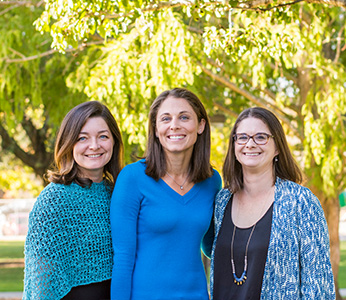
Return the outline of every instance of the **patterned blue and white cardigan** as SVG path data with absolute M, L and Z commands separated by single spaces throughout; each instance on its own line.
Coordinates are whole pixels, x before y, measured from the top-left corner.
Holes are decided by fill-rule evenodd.
M 291 300 L 306 299 L 322 300 L 336 299 L 333 275 L 330 260 L 330 254 L 329 237 L 327 225 L 322 208 L 318 199 L 309 189 L 293 182 L 277 178 L 275 185 L 275 196 L 270 240 L 261 290 L 261 300 Z M 216 197 L 215 210 L 215 237 L 212 249 L 211 262 L 211 299 L 213 299 L 213 283 L 214 257 L 216 242 L 223 219 L 225 208 L 231 197 L 231 192 L 223 188 Z

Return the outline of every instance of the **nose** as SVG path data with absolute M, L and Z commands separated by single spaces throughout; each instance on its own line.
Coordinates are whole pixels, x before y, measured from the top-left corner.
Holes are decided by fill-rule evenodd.
M 90 140 L 90 143 L 89 148 L 93 150 L 96 150 L 100 148 L 100 146 L 97 139 L 95 138 L 94 138 Z
M 180 127 L 179 124 L 179 120 L 176 118 L 172 118 L 171 124 L 170 125 L 170 129 L 173 130 L 174 130 Z
M 257 145 L 254 140 L 253 137 L 250 137 L 247 143 L 246 142 L 246 147 L 253 147 Z

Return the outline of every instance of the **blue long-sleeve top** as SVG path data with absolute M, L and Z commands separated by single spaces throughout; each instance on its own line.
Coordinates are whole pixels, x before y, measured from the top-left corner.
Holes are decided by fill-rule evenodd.
M 204 300 L 209 299 L 205 275 L 201 257 L 201 241 L 209 227 L 212 217 L 215 196 L 221 187 L 221 179 L 216 170 L 212 177 L 194 185 L 190 191 L 183 196 L 179 195 L 161 179 L 157 181 L 145 174 L 146 163 L 142 160 L 124 167 L 118 177 L 111 201 L 111 227 L 114 252 L 114 263 L 112 276 L 111 295 L 111 300 L 138 300 L 142 299 L 149 300 L 173 300 L 177 299 Z
M 335 300 L 334 280 L 330 260 L 330 252 L 328 228 L 322 208 L 318 199 L 309 189 L 293 182 L 276 178 L 270 240 L 262 284 L 260 300 L 309 300 L 314 299 Z M 213 296 L 213 287 L 214 255 L 217 238 L 221 227 L 226 206 L 231 196 L 231 191 L 224 189 L 218 193 L 215 202 L 215 237 L 211 261 L 211 292 Z

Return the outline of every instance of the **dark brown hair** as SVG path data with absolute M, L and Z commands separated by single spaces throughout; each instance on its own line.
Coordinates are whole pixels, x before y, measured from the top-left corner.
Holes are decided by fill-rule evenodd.
M 80 177 L 78 166 L 74 160 L 73 155 L 73 148 L 77 141 L 80 131 L 88 119 L 95 117 L 101 117 L 107 124 L 112 134 L 114 140 L 113 153 L 111 158 L 104 168 L 104 176 L 107 183 L 113 188 L 116 179 L 123 165 L 123 146 L 121 134 L 115 119 L 109 110 L 106 106 L 97 101 L 90 101 L 78 105 L 68 112 L 63 120 L 58 133 L 55 145 L 54 162 L 54 169 L 48 171 L 48 180 L 55 183 L 68 184 L 75 182 L 84 187 L 93 183 L 90 179 Z
M 253 107 L 245 110 L 239 115 L 234 125 L 230 135 L 228 149 L 223 168 L 223 176 L 225 188 L 229 189 L 233 192 L 237 192 L 243 188 L 243 177 L 242 166 L 236 159 L 234 146 L 235 142 L 233 137 L 237 130 L 239 123 L 245 119 L 251 117 L 262 120 L 268 127 L 271 133 L 274 137 L 273 139 L 279 153 L 277 156 L 278 160 L 273 162 L 274 174 L 274 185 L 276 177 L 279 177 L 286 180 L 290 180 L 297 183 L 302 183 L 302 174 L 295 160 L 292 155 L 287 142 L 286 137 L 281 124 L 275 115 L 267 109 L 259 107 Z
M 205 109 L 199 98 L 189 90 L 181 88 L 173 88 L 175 89 L 165 91 L 158 96 L 154 101 L 151 106 L 149 114 L 148 135 L 147 149 L 145 154 L 146 162 L 146 174 L 157 180 L 166 174 L 166 158 L 161 144 L 159 140 L 155 135 L 157 114 L 161 105 L 168 97 L 185 99 L 193 109 L 197 116 L 199 123 L 203 118 L 205 121 L 205 127 L 203 133 L 197 135 L 197 140 L 194 147 L 190 163 L 189 177 L 191 181 L 196 183 L 204 180 L 212 176 L 213 172 L 210 162 L 210 123 Z

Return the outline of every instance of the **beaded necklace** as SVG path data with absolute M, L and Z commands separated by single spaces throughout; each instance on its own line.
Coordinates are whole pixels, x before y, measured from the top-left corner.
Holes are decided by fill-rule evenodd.
M 236 229 L 236 225 L 234 225 L 231 244 L 231 259 L 232 271 L 234 279 L 234 283 L 238 285 L 242 285 L 246 280 L 247 278 L 246 273 L 247 275 L 247 261 L 248 247 L 252 236 L 255 229 L 257 223 L 252 226 L 252 229 L 247 242 L 246 247 L 244 261 L 244 269 L 242 275 L 239 277 L 236 276 L 236 272 L 235 267 L 233 256 L 233 248 L 235 235 Z

